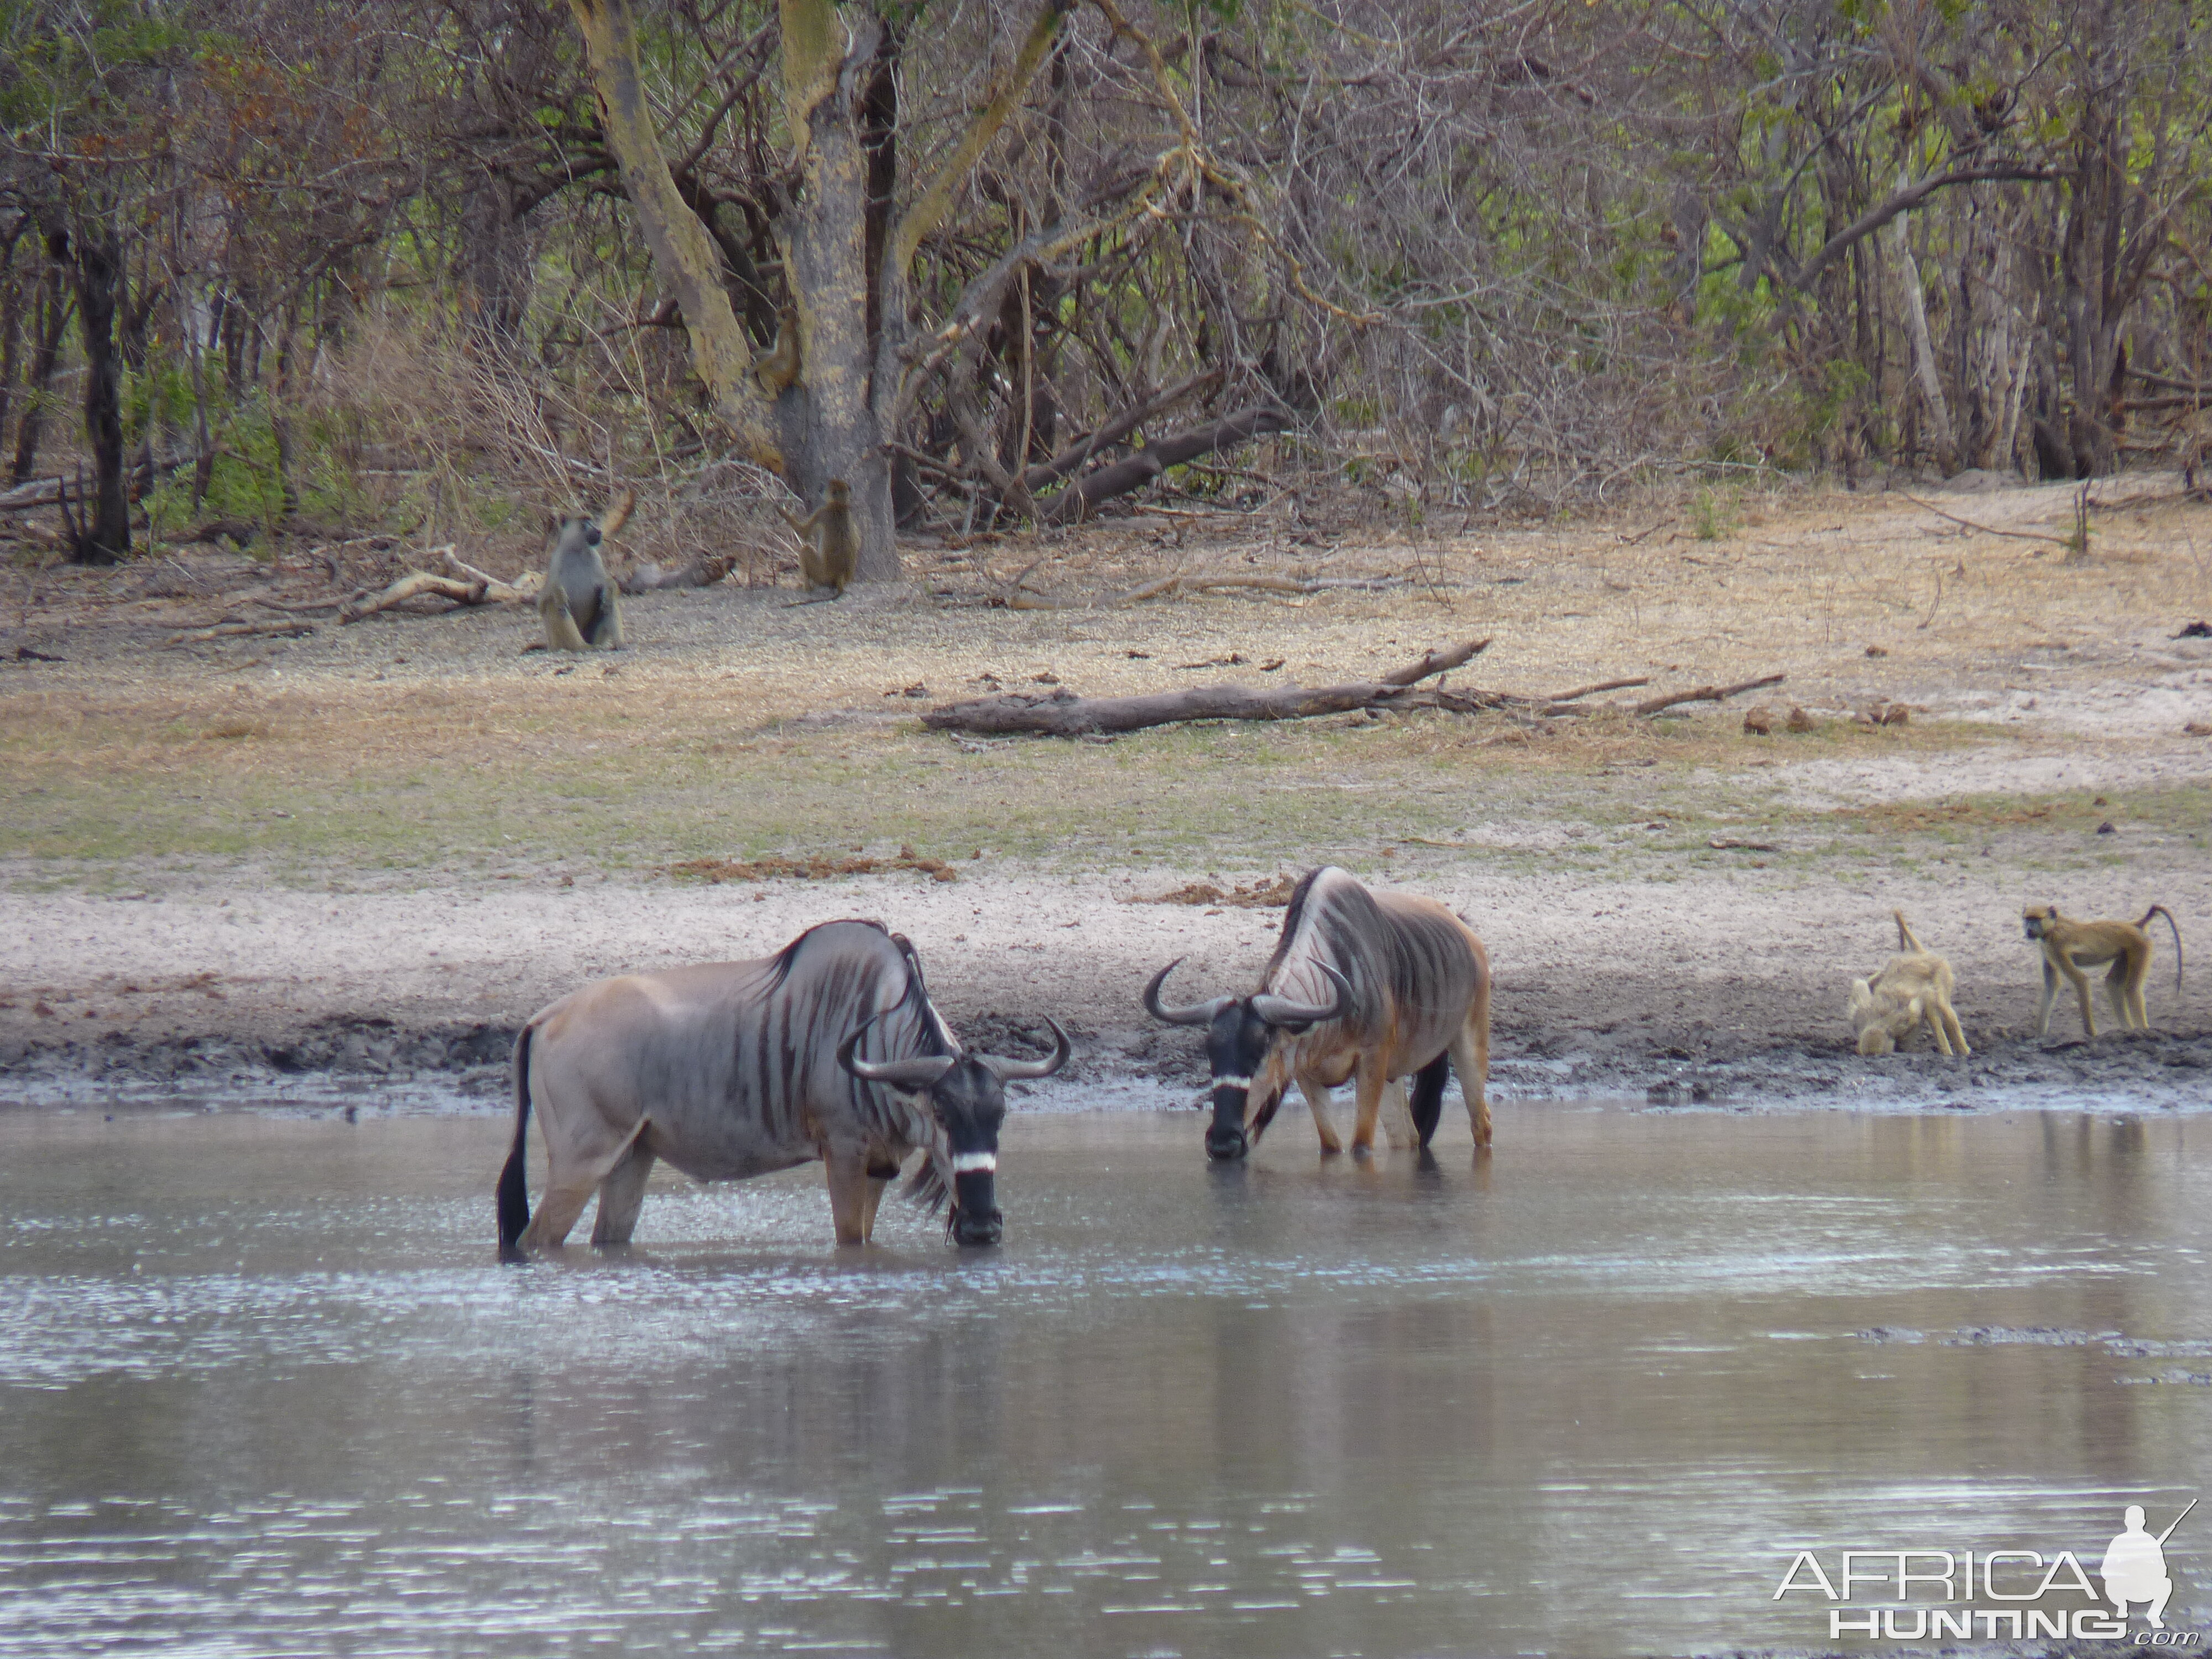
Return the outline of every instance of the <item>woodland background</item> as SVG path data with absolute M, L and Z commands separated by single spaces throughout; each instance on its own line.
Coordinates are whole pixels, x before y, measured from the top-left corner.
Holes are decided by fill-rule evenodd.
M 0 0 L 0 507 L 63 509 L 46 546 L 98 563 L 197 536 L 383 532 L 433 541 L 491 536 L 644 479 L 694 544 L 743 538 L 764 503 L 850 475 L 872 532 L 868 576 L 897 574 L 891 534 L 1072 522 L 1161 491 L 1237 502 L 1333 490 L 1393 515 L 1553 509 L 1667 472 L 1899 468 L 2081 478 L 2202 451 L 2212 343 L 2212 4 L 1880 0 L 1263 0 L 1186 6 L 1142 0 Z M 750 372 L 790 305 L 805 348 L 799 385 L 769 397 Z

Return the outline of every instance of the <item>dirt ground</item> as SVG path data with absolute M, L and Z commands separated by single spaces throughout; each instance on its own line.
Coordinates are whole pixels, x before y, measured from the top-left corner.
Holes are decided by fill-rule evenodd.
M 1170 957 L 1193 995 L 1255 979 L 1281 909 L 1153 901 L 1195 883 L 1231 890 L 1326 861 L 1448 900 L 1476 926 L 1498 965 L 1495 1079 L 1504 1094 L 1635 1097 L 1658 1103 L 2200 1106 L 2212 1097 L 2212 1024 L 2197 967 L 2178 997 L 2162 930 L 2149 997 L 2154 1032 L 2083 1042 L 2070 1006 L 2036 1042 L 2037 965 L 2017 920 L 2025 901 L 2132 918 L 2155 898 L 2212 951 L 2212 642 L 2185 626 L 2212 616 L 2212 511 L 2149 474 L 2098 486 L 2087 557 L 2069 556 L 2073 494 L 2066 487 L 1704 492 L 1571 523 L 1337 535 L 1297 514 L 1155 514 L 1105 531 L 909 549 L 910 583 L 798 609 L 793 591 L 724 586 L 628 600 L 629 651 L 573 659 L 527 652 L 536 613 L 514 606 L 331 622 L 331 562 L 303 547 L 267 561 L 201 551 L 103 573 L 10 570 L 1 590 L 0 1102 L 169 1081 L 202 1091 L 304 1076 L 432 1079 L 493 1096 L 514 1030 L 538 1006 L 592 976 L 770 951 L 813 921 L 872 915 L 915 939 L 947 1013 L 986 1047 L 1018 1048 L 1054 1012 L 1079 1038 L 1060 1103 L 1180 1100 L 1200 1079 L 1197 1039 L 1145 1023 L 1137 993 Z M 1559 720 L 1427 713 L 1161 729 L 1109 741 L 979 741 L 925 730 L 921 710 L 1002 688 L 1121 694 L 1224 679 L 1318 684 L 1373 677 L 1441 642 L 1489 637 L 1450 686 L 1552 693 L 1616 678 L 1648 679 Z M 1955 966 L 1972 1061 L 1852 1054 L 1844 991 L 1890 952 L 1894 906 Z M 950 870 L 705 881 L 697 860 L 899 857 Z M 1109 601 L 1175 570 L 1285 576 L 1324 586 Z M 1782 672 L 1780 686 L 1653 720 L 1628 712 L 1634 698 Z M 314 634 L 167 643 L 184 629 L 241 617 L 317 619 Z M 1901 726 L 1854 718 L 1888 703 L 1911 710 Z M 1752 705 L 1775 715 L 1771 736 L 1743 729 Z

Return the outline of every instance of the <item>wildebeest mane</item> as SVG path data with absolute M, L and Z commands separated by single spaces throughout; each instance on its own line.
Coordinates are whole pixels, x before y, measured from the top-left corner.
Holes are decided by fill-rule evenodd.
M 912 968 L 911 948 L 902 936 L 890 935 L 884 924 L 873 919 L 847 918 L 815 925 L 792 939 L 769 960 L 767 991 L 771 994 L 783 988 L 792 971 L 798 956 L 815 934 L 828 927 L 843 925 L 857 925 L 870 927 L 893 939 L 901 947 Z
M 873 929 L 896 948 L 906 978 L 898 1000 L 874 1018 L 884 1019 L 887 1036 L 895 1016 L 905 1013 L 914 1023 L 898 1043 L 899 1059 L 959 1053 L 959 1048 L 931 1002 L 918 955 L 909 939 L 872 919 L 846 919 Z M 951 1195 L 947 1170 L 939 1168 L 934 1120 L 925 1114 L 918 1121 L 897 1113 L 896 1097 L 856 1078 L 849 1080 L 857 1107 L 869 1120 L 899 1139 L 924 1146 L 928 1153 L 906 1184 L 905 1195 L 928 1212 L 947 1206 Z M 771 989 L 781 989 L 793 969 L 799 952 L 817 931 L 840 924 L 828 921 L 809 929 L 785 946 L 770 963 Z
M 1318 866 L 1304 873 L 1296 884 L 1287 907 L 1277 947 L 1268 964 L 1265 982 L 1272 983 L 1273 975 L 1282 963 L 1303 923 L 1306 904 L 1315 881 L 1327 866 Z
M 1278 994 L 1326 1000 L 1326 982 L 1304 983 L 1305 975 L 1285 985 L 1283 973 L 1304 960 L 1324 960 L 1344 974 L 1353 988 L 1353 1005 L 1346 1023 L 1358 1030 L 1383 1018 L 1386 997 L 1402 1009 L 1420 1006 L 1429 988 L 1453 978 L 1444 965 L 1464 956 L 1464 939 L 1439 917 L 1386 905 L 1356 878 L 1332 866 L 1322 866 L 1300 879 L 1262 983 Z M 1316 900 L 1313 889 L 1327 873 L 1342 877 L 1326 884 Z

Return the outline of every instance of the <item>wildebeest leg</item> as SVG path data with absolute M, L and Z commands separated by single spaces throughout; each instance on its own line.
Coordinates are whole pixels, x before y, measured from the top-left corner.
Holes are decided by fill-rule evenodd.
M 1382 1126 L 1388 1143 L 1393 1150 L 1409 1150 L 1416 1145 L 1416 1132 L 1407 1103 L 1407 1094 L 1402 1079 L 1394 1079 L 1385 1085 L 1381 1109 Z
M 881 1163 L 872 1162 L 867 1170 L 862 1231 L 865 1237 L 872 1240 L 874 1223 L 882 1195 L 886 1186 L 900 1174 L 900 1165 L 887 1159 Z
M 1488 1031 L 1486 1005 L 1479 1019 L 1471 1019 L 1450 1046 L 1449 1052 L 1452 1067 L 1460 1080 L 1468 1107 L 1471 1127 L 1478 1152 L 1488 1150 L 1492 1141 L 1492 1119 L 1486 1092 L 1488 1052 Z
M 596 1246 L 629 1244 L 641 1206 L 655 1155 L 643 1145 L 641 1139 L 634 1139 L 628 1152 L 601 1182 L 592 1243 Z
M 1417 1073 L 1407 1115 L 1419 1147 L 1427 1148 L 1437 1127 L 1451 1058 L 1449 1051 L 1440 1054 Z
M 554 1136 L 554 1116 L 541 1108 L 541 1120 L 546 1123 L 550 1167 L 546 1190 L 537 1212 L 520 1242 L 522 1249 L 546 1248 L 563 1243 L 593 1194 L 629 1153 L 642 1123 L 617 1139 L 603 1122 L 592 1125 L 592 1139 L 606 1133 L 604 1144 L 583 1149 Z
M 554 1247 L 564 1243 L 599 1183 L 599 1176 L 592 1175 L 580 1179 L 549 1183 L 538 1207 L 519 1243 L 525 1249 Z
M 1385 1090 L 1391 1081 L 1382 1074 L 1380 1056 L 1370 1055 L 1361 1058 L 1355 1078 L 1358 1105 L 1352 1148 L 1355 1154 L 1370 1152 Z
M 866 1243 L 872 1218 L 866 1153 L 862 1151 L 831 1148 L 824 1152 L 823 1158 L 837 1243 L 842 1245 Z
M 1312 1114 L 1323 1153 L 1341 1153 L 1342 1145 L 1328 1115 L 1334 1091 L 1315 1072 L 1303 1071 L 1296 1074 L 1297 1084 Z

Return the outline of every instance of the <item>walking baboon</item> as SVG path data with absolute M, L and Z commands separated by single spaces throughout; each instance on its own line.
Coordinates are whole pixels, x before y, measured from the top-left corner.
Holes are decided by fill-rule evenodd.
M 845 479 L 833 477 L 827 482 L 823 502 L 810 517 L 801 520 L 780 506 L 777 509 L 801 540 L 800 561 L 802 574 L 810 590 L 810 598 L 799 603 L 808 604 L 841 598 L 856 570 L 860 543 L 857 526 L 850 506 L 849 488 Z
M 2096 1036 L 2091 990 L 2082 969 L 2112 963 L 2105 981 L 2107 998 L 2124 1029 L 2148 1029 L 2144 989 L 2154 946 L 2145 927 L 2153 915 L 2165 915 L 2173 934 L 2177 954 L 2176 982 L 2178 998 L 2182 989 L 2183 948 L 2177 922 L 2163 905 L 2153 903 L 2136 923 L 2122 921 L 2081 921 L 2063 916 L 2056 906 L 2026 906 L 2023 915 L 2025 936 L 2038 944 L 2042 958 L 2043 988 L 2038 1018 L 2038 1039 L 2045 1038 L 2059 978 L 2063 973 L 2075 991 L 2086 1036 Z
M 553 527 L 553 542 L 538 601 L 548 648 L 579 652 L 592 648 L 623 649 L 617 586 L 608 575 L 599 548 L 604 537 L 619 531 L 635 503 L 634 493 L 626 491 L 598 521 L 588 516 L 558 520 Z

